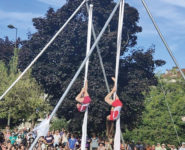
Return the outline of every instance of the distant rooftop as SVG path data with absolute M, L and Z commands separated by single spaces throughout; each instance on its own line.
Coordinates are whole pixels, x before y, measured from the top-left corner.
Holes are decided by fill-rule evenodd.
M 166 70 L 166 72 L 161 76 L 164 78 L 174 78 L 181 77 L 181 74 L 178 68 L 176 67 L 174 67 L 170 70 Z M 184 74 L 185 74 L 185 68 L 184 68 L 182 69 L 181 69 Z

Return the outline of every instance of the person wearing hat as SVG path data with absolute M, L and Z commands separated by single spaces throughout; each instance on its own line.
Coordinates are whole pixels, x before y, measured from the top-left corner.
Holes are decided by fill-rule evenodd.
M 156 145 L 155 150 L 162 150 L 162 148 L 160 144 L 161 143 L 157 143 L 157 147 Z
M 164 144 L 162 144 L 162 150 L 166 150 L 166 145 Z
M 185 142 L 182 142 L 182 145 L 179 150 L 185 150 Z

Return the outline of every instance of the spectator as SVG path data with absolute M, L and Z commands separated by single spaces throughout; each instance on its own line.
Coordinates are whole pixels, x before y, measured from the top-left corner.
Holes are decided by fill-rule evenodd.
M 8 141 L 11 135 L 10 131 L 7 131 L 5 135 L 5 141 Z
M 132 145 L 132 143 L 126 145 L 126 150 L 135 150 L 135 145 Z M 132 148 L 134 148 L 132 149 Z M 133 147 L 132 147 L 133 146 Z
M 27 137 L 29 137 L 27 141 L 29 147 L 34 141 L 34 137 L 33 139 L 32 133 L 29 133 L 29 136 Z
M 61 138 L 62 136 L 63 135 L 65 130 L 64 129 L 63 127 L 60 133 Z
M 90 150 L 90 147 L 91 139 L 87 137 L 86 140 L 86 150 Z
M 138 142 L 135 146 L 135 148 L 136 150 L 140 150 L 140 142 Z
M 162 146 L 161 148 L 160 143 L 157 143 L 157 147 L 156 145 L 155 150 L 162 150 Z
M 46 137 L 45 136 L 45 141 L 48 147 L 52 147 L 54 142 L 54 138 L 50 131 L 48 131 L 48 133 Z
M 62 136 L 62 144 L 66 145 L 68 142 L 68 135 L 66 131 L 65 130 Z
M 93 133 L 93 135 L 91 139 L 91 144 L 92 150 L 97 150 L 98 146 L 98 143 L 99 139 L 95 136 L 97 135 Z
M 139 150 L 144 150 L 144 145 L 140 142 L 139 146 Z
M 12 133 L 10 137 L 9 138 L 10 141 L 12 145 L 16 142 L 17 136 L 16 137 L 15 133 Z
M 182 142 L 182 145 L 179 150 L 185 150 L 185 142 Z
M 155 145 L 152 145 L 151 150 L 155 150 Z
M 20 134 L 19 134 L 16 140 L 16 144 L 19 145 L 22 143 L 22 139 Z
M 133 139 L 132 142 L 131 141 L 128 145 L 128 148 L 126 149 L 133 150 L 135 149 L 135 144 Z
M 100 143 L 97 150 L 106 150 L 104 144 L 105 143 Z
M 166 148 L 165 144 L 162 144 L 162 150 L 166 150 Z
M 69 139 L 68 144 L 70 150 L 75 150 L 77 141 L 76 137 L 75 139 L 73 134 L 71 134 L 71 138 Z
M 108 150 L 112 150 L 112 147 L 109 141 L 109 139 L 106 139 L 105 142 L 105 149 Z
M 58 129 L 56 132 L 55 130 L 54 139 L 54 147 L 59 146 L 59 141 L 60 143 L 61 137 Z

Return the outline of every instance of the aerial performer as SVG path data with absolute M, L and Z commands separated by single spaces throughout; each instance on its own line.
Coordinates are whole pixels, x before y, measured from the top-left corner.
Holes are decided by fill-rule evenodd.
M 88 86 L 87 81 L 86 81 L 84 86 L 81 90 L 79 94 L 77 95 L 75 99 L 76 99 L 76 101 L 80 103 L 77 104 L 77 108 L 79 112 L 85 112 L 85 111 L 89 105 L 91 101 L 91 99 L 89 95 L 87 89 L 88 91 Z
M 120 115 L 121 110 L 123 105 L 118 96 L 116 95 L 114 100 L 113 96 L 116 91 L 115 80 L 115 79 L 113 76 L 112 79 L 114 82 L 114 87 L 113 87 L 111 92 L 105 97 L 105 101 L 111 106 L 112 106 L 110 115 L 107 116 L 107 120 L 112 121 L 114 121 L 118 119 Z

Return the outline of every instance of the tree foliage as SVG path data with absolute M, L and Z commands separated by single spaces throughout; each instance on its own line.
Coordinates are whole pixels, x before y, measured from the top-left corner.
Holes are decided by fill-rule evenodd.
M 60 118 L 62 119 L 54 119 L 52 123 L 51 124 L 50 130 L 61 130 L 62 128 L 67 129 L 68 128 L 68 124 L 69 124 L 65 118 Z
M 13 42 L 12 42 L 7 38 L 9 37 L 5 37 L 5 39 L 0 38 L 0 60 L 1 60 L 6 64 L 8 64 L 10 60 L 13 55 L 14 51 L 13 53 L 14 49 L 14 45 Z
M 143 108 L 143 101 L 144 97 L 142 92 L 148 89 L 148 86 L 157 84 L 157 82 L 153 72 L 156 67 L 162 65 L 164 61 L 155 61 L 153 58 L 154 47 L 144 52 L 144 50 L 133 50 L 126 57 L 125 53 L 138 43 L 136 34 L 142 31 L 141 27 L 136 24 L 139 20 L 139 15 L 136 9 L 126 4 L 125 9 L 124 23 L 122 41 L 121 55 L 125 55 L 120 64 L 119 85 L 118 93 L 124 104 L 124 109 L 122 119 L 124 124 L 130 127 L 136 123 L 140 115 Z M 85 56 L 87 29 L 87 19 L 88 21 L 87 11 L 84 6 L 80 11 L 42 56 L 34 66 L 32 74 L 36 78 L 37 82 L 43 86 L 46 92 L 52 97 L 50 101 L 51 105 L 56 105 L 56 104 L 74 75 Z M 47 12 L 44 18 L 33 18 L 33 24 L 37 30 L 30 39 L 24 42 L 20 55 L 19 67 L 22 71 L 28 64 L 40 51 L 57 30 L 61 27 L 81 2 L 81 0 L 68 0 L 64 6 L 55 11 L 51 7 Z M 92 99 L 92 103 L 89 109 L 89 129 L 92 130 L 103 131 L 105 128 L 105 120 L 110 110 L 109 106 L 104 101 L 104 97 L 107 93 L 97 53 L 94 52 L 90 58 L 89 73 L 88 78 L 89 92 Z M 114 76 L 116 51 L 117 26 L 118 18 L 118 11 L 117 11 L 110 24 L 99 43 L 104 64 L 107 76 L 111 85 L 111 77 Z M 78 93 L 83 85 L 83 78 L 84 72 L 82 72 L 70 91 L 57 113 L 59 117 L 64 116 L 67 120 L 72 119 L 71 125 L 71 129 L 78 130 L 81 128 L 83 113 L 77 112 L 75 105 L 75 97 Z M 93 21 L 97 35 L 99 33 L 104 24 L 116 3 L 112 0 L 93 0 L 92 2 L 94 6 L 93 17 Z
M 183 133 L 185 132 L 185 125 L 183 121 L 182 123 L 181 117 L 184 116 L 184 112 L 185 104 L 184 106 L 185 92 L 185 85 L 184 81 L 176 79 L 175 83 L 169 81 L 172 79 L 165 80 L 167 79 L 159 79 L 159 84 L 155 87 L 151 87 L 151 89 L 150 93 L 146 95 L 145 102 L 145 108 L 141 122 L 141 123 L 138 127 L 131 131 L 127 131 L 124 137 L 128 140 L 142 141 L 146 143 L 155 144 L 158 142 L 161 143 L 165 143 L 178 145 L 178 139 L 176 135 L 172 121 L 167 107 L 168 102 L 169 106 L 174 122 L 176 128 L 181 141 L 183 141 L 185 137 Z
M 45 100 L 45 96 L 42 89 L 41 88 L 37 83 L 35 79 L 31 77 L 31 71 L 24 76 L 22 80 L 20 80 L 12 90 L 5 97 L 1 102 L 0 100 L 0 118 L 2 119 L 6 118 L 7 120 L 9 112 L 13 122 L 11 123 L 17 123 L 23 121 L 28 121 L 30 120 L 35 121 L 39 118 L 44 116 L 45 115 L 43 114 L 48 112 L 50 107 L 48 103 Z M 5 91 L 10 84 L 17 78 L 20 73 L 17 69 L 18 57 L 18 49 L 14 50 L 14 55 L 11 60 L 8 66 L 6 66 L 1 60 L 0 65 L 1 80 L 0 85 L 0 94 Z

